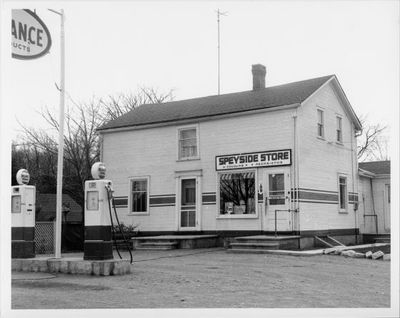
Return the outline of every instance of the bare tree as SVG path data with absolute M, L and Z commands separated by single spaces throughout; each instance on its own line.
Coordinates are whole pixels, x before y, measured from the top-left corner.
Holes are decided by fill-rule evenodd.
M 139 88 L 139 92 L 135 94 L 129 93 L 127 94 L 111 95 L 104 99 L 100 99 L 99 102 L 102 108 L 102 118 L 104 122 L 115 119 L 141 105 L 152 104 L 156 104 L 171 101 L 173 100 L 173 91 L 171 90 L 165 93 L 161 93 L 153 88 L 147 88 L 143 87 Z
M 96 130 L 103 124 L 128 112 L 137 106 L 143 104 L 159 103 L 172 100 L 172 91 L 165 93 L 160 93 L 153 89 L 141 88 L 137 94 L 121 94 L 103 99 L 95 99 L 86 103 L 77 103 L 69 96 L 72 105 L 65 111 L 64 146 L 63 192 L 68 194 L 83 207 L 84 201 L 84 182 L 91 178 L 91 167 L 100 157 L 100 141 Z M 55 173 L 56 165 L 59 123 L 53 112 L 47 107 L 39 112 L 51 129 L 38 129 L 21 124 L 23 136 L 18 142 L 20 151 L 26 154 L 25 167 L 39 175 L 43 174 L 44 164 L 34 166 L 31 161 L 39 156 L 31 156 L 32 151 L 42 155 L 42 157 L 50 157 L 54 160 L 47 163 Z M 52 193 L 55 193 L 55 185 Z M 14 151 L 13 155 L 18 153 Z
M 358 150 L 357 148 L 359 161 L 376 160 L 388 160 L 388 142 L 387 138 L 382 134 L 388 127 L 381 124 L 374 124 L 368 123 L 367 116 L 363 116 L 359 119 L 364 128 L 361 133 L 357 136 Z

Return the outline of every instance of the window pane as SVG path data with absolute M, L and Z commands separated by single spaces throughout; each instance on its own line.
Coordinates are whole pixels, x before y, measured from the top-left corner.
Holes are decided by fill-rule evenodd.
M 179 133 L 179 158 L 186 158 L 195 157 L 198 155 L 197 148 L 197 141 L 196 130 L 195 128 L 193 129 L 188 129 L 180 130 Z
M 190 227 L 195 227 L 195 211 L 188 211 L 188 218 L 189 216 L 188 225 Z
M 253 172 L 248 173 L 220 174 L 220 214 L 255 214 L 255 177 Z
M 285 204 L 285 199 L 284 178 L 284 174 L 270 174 L 269 177 L 269 201 L 270 205 L 278 205 Z
M 181 214 L 181 227 L 186 227 L 188 223 L 188 211 L 182 211 Z
M 339 197 L 340 203 L 339 201 L 340 207 L 340 209 L 346 209 L 346 197 L 347 191 L 346 182 L 346 178 L 342 177 L 339 177 Z
M 147 189 L 147 182 L 146 180 L 142 180 L 140 181 L 133 181 L 133 191 L 146 191 Z
M 196 129 L 188 129 L 184 130 L 180 130 L 180 140 L 189 139 L 196 139 Z
M 182 191 L 181 196 L 182 200 L 181 204 L 184 205 L 195 205 L 196 203 L 196 180 L 194 179 L 185 179 L 183 180 L 182 181 Z
M 318 123 L 323 124 L 323 112 L 321 110 L 317 110 L 318 114 Z
M 147 184 L 147 180 L 135 180 L 133 181 L 132 182 L 132 190 L 131 195 L 132 203 L 131 212 L 147 212 L 147 189 L 148 185 Z

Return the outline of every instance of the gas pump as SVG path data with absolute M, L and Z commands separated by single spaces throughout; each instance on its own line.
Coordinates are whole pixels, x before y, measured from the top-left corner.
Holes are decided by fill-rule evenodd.
M 34 239 L 35 231 L 35 209 L 36 187 L 28 185 L 30 179 L 30 175 L 26 169 L 20 169 L 16 175 L 16 179 L 19 185 L 17 186 L 12 186 L 11 192 L 12 236 L 12 258 L 31 258 L 35 257 L 35 243 Z
M 104 179 L 106 170 L 105 166 L 102 162 L 97 162 L 92 166 L 91 171 L 92 177 L 96 180 L 90 180 L 85 182 L 85 223 L 84 260 L 102 260 L 113 259 L 112 238 L 111 217 L 110 219 L 109 204 L 110 200 L 108 191 L 112 190 L 112 181 Z

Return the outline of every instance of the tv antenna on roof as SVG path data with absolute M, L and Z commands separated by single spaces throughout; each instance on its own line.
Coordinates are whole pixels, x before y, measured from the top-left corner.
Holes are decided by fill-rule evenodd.
M 227 14 L 227 12 L 222 12 L 218 9 L 216 12 L 217 12 L 217 16 L 218 34 L 218 95 L 220 95 L 220 16 L 226 16 Z

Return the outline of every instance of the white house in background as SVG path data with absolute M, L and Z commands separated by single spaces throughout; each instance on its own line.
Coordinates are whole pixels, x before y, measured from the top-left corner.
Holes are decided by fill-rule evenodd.
M 345 243 L 354 241 L 360 227 L 357 209 L 359 192 L 356 135 L 361 129 L 361 125 L 335 75 L 330 75 L 272 87 L 265 87 L 265 66 L 257 64 L 252 66 L 253 89 L 249 91 L 190 99 L 152 105 L 143 105 L 99 128 L 102 139 L 102 161 L 107 165 L 107 177 L 113 181 L 119 217 L 126 224 L 138 224 L 140 232 L 145 235 L 195 233 L 225 236 L 272 233 L 276 231 L 282 234 L 298 234 L 304 237 L 328 234 L 339 238 Z
M 376 161 L 372 162 L 367 162 L 359 163 L 359 184 L 360 194 L 359 198 L 360 214 L 360 232 L 365 236 L 369 235 L 373 236 L 386 234 L 390 234 L 391 227 L 390 222 L 390 161 Z

